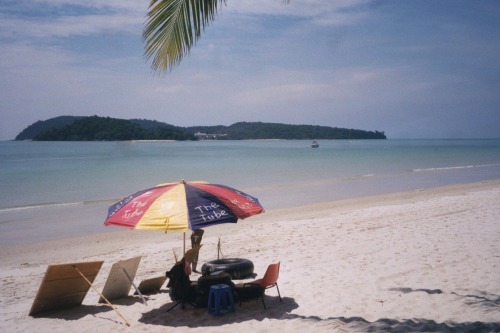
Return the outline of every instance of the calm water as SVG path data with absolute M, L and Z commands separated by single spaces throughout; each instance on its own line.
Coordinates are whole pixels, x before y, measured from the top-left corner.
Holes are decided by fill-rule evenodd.
M 38 240 L 103 231 L 102 223 L 106 215 L 106 207 L 115 201 L 138 190 L 166 182 L 200 180 L 224 184 L 240 189 L 259 198 L 265 208 L 272 209 L 359 196 L 433 187 L 444 185 L 500 178 L 500 140 L 363 140 L 359 141 L 320 141 L 320 149 L 310 149 L 310 141 L 223 141 L 175 142 L 0 142 L 0 246 L 4 246 Z M 46 234 L 43 229 L 58 229 L 57 235 Z

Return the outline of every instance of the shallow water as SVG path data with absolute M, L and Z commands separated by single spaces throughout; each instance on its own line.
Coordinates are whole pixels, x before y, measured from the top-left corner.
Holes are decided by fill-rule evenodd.
M 10 245 L 111 230 L 102 226 L 109 205 L 129 194 L 165 182 L 204 180 L 237 188 L 257 197 L 266 209 L 282 208 L 360 196 L 395 192 L 500 178 L 500 140 L 345 140 L 319 141 L 320 149 L 311 149 L 309 141 L 211 141 L 189 142 L 0 142 L 0 247 Z

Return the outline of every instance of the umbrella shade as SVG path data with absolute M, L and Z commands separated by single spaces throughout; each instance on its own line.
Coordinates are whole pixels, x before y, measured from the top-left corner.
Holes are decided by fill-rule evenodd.
M 105 225 L 114 225 L 138 229 L 187 231 L 187 229 L 195 230 L 209 226 L 224 223 L 236 223 L 238 219 L 243 219 L 264 212 L 264 208 L 260 204 L 257 198 L 227 186 L 202 182 L 182 182 L 176 183 L 168 183 L 134 193 L 109 207 Z

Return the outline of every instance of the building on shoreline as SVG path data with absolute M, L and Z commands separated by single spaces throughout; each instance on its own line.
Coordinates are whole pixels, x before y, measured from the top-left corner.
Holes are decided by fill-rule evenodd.
M 199 140 L 216 140 L 222 137 L 224 137 L 228 135 L 226 134 L 210 134 L 199 132 L 198 132 L 193 135 Z

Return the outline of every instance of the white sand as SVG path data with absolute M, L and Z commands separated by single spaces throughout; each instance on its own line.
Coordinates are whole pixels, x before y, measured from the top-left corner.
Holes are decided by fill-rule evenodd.
M 257 302 L 249 302 L 222 317 L 212 317 L 205 309 L 179 308 L 165 312 L 173 304 L 166 291 L 148 297 L 148 306 L 144 305 L 136 295 L 115 302 L 116 307 L 131 324 L 131 328 L 108 306 L 97 303 L 99 295 L 91 289 L 80 307 L 50 313 L 35 319 L 28 314 L 48 265 L 54 264 L 101 260 L 105 261 L 95 282 L 97 289 L 102 290 L 112 264 L 118 261 L 141 255 L 142 259 L 135 281 L 164 274 L 174 263 L 172 251 L 182 252 L 182 233 L 123 231 L 1 250 L 0 332 L 163 332 L 179 329 L 197 332 L 311 332 L 397 331 L 402 332 L 425 331 L 469 331 L 500 332 L 500 180 L 413 192 L 349 200 L 271 212 L 242 221 L 235 225 L 223 225 L 206 229 L 200 258 L 202 262 L 215 259 L 218 236 L 222 239 L 224 254 L 228 257 L 241 257 L 251 259 L 260 278 L 270 262 L 282 261 L 279 285 L 283 301 L 279 302 L 275 288 L 266 292 L 267 311 Z

